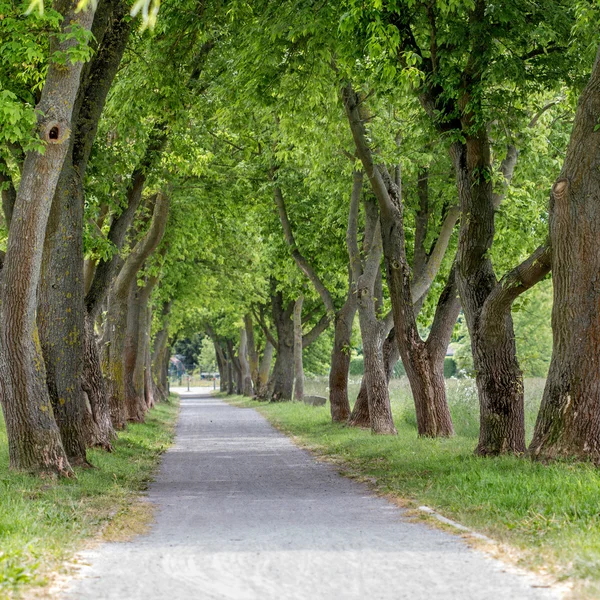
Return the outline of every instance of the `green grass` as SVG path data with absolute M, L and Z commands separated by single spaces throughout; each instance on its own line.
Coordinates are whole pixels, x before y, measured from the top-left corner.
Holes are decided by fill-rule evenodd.
M 6 433 L 3 421 L 0 417 L 0 598 L 17 597 L 25 590 L 46 585 L 51 572 L 59 570 L 62 562 L 70 558 L 81 545 L 83 540 L 95 535 L 114 518 L 128 519 L 127 509 L 133 504 L 139 491 L 146 488 L 153 475 L 160 456 L 171 445 L 178 409 L 178 399 L 174 395 L 169 402 L 157 405 L 148 415 L 145 424 L 131 424 L 126 431 L 121 432 L 112 453 L 90 450 L 87 456 L 96 469 L 77 469 L 76 478 L 56 480 L 42 479 L 8 470 L 8 453 Z
M 398 437 L 374 436 L 368 432 L 330 423 L 329 407 L 315 408 L 298 403 L 265 404 L 235 397 L 236 405 L 256 407 L 276 426 L 318 454 L 336 460 L 345 475 L 363 477 L 374 484 L 378 492 L 389 494 L 407 501 L 409 506 L 425 504 L 454 519 L 518 550 L 516 561 L 522 566 L 549 572 L 557 578 L 574 582 L 574 598 L 600 598 L 600 471 L 591 465 L 560 462 L 545 465 L 519 457 L 479 458 L 472 454 L 476 444 L 478 411 L 472 381 L 449 381 L 449 401 L 457 431 L 455 438 L 443 440 L 419 439 L 416 433 L 414 410 L 405 381 L 395 381 L 392 387 L 393 410 Z M 528 434 L 530 436 L 543 386 L 539 379 L 526 381 Z M 307 393 L 326 395 L 319 383 L 309 382 Z

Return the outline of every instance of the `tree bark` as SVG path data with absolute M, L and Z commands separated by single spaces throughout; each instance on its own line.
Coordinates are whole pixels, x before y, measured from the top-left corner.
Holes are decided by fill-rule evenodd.
M 153 377 L 152 364 L 152 356 L 150 338 L 150 326 L 152 322 L 152 309 L 149 305 L 146 310 L 146 326 L 143 330 L 143 335 L 148 338 L 144 344 L 145 356 L 143 363 L 144 391 L 144 397 L 146 404 L 146 408 L 149 410 L 153 408 L 156 402 L 158 386 L 156 384 Z
M 302 309 L 304 298 L 302 294 L 296 301 L 294 305 L 293 319 L 294 333 L 294 400 L 298 401 L 302 401 L 304 397 L 304 379 L 303 360 L 302 329 Z
M 240 328 L 240 335 L 239 358 L 241 370 L 242 386 L 242 392 L 244 396 L 252 397 L 253 393 L 253 384 L 251 375 L 250 364 L 247 357 L 248 351 L 247 334 L 245 328 Z
M 353 280 L 356 284 L 356 295 L 361 333 L 363 344 L 364 368 L 364 378 L 367 391 L 371 431 L 376 434 L 397 434 L 393 421 L 383 355 L 383 339 L 387 333 L 385 323 L 378 319 L 375 298 L 376 280 L 379 275 L 382 255 L 381 232 L 378 212 L 374 206 L 370 207 L 365 206 L 366 218 L 365 233 L 365 259 L 361 260 L 357 237 L 358 211 L 363 182 L 363 171 L 355 171 L 354 175 L 347 231 L 347 245 Z
M 87 440 L 98 438 L 98 432 L 94 431 L 94 422 L 87 410 L 81 385 L 83 370 L 85 317 L 84 312 L 83 248 L 84 176 L 103 107 L 129 37 L 131 26 L 127 8 L 120 0 L 102 2 L 95 15 L 92 32 L 99 45 L 92 61 L 83 68 L 82 80 L 73 112 L 73 129 L 68 150 L 56 188 L 46 231 L 38 303 L 38 326 L 45 361 L 49 394 L 64 446 L 72 465 L 87 465 L 85 450 Z M 96 445 L 105 446 L 110 440 L 96 440 Z
M 357 151 L 379 205 L 383 246 L 392 307 L 395 335 L 398 342 L 401 357 L 408 376 L 415 404 L 419 434 L 429 436 L 452 436 L 453 430 L 447 405 L 443 372 L 443 357 L 439 359 L 439 352 L 433 352 L 442 363 L 442 380 L 436 375 L 432 353 L 436 340 L 422 341 L 416 322 L 414 306 L 426 293 L 438 271 L 459 213 L 455 208 L 451 210 L 444 221 L 438 239 L 426 263 L 422 265 L 424 258 L 417 250 L 416 260 L 421 269 L 418 279 L 411 281 L 411 271 L 406 258 L 402 199 L 400 189 L 393 180 L 384 165 L 375 164 L 372 152 L 368 144 L 360 100 L 349 83 L 343 90 L 342 97 Z
M 68 475 L 72 473 L 54 417 L 45 379 L 46 373 L 36 324 L 37 292 L 40 276 L 44 238 L 53 197 L 69 146 L 73 110 L 79 88 L 83 63 L 61 64 L 51 61 L 48 70 L 40 102 L 36 108 L 39 115 L 37 130 L 46 147 L 44 154 L 32 151 L 26 155 L 14 209 L 3 272 L 3 284 L 1 292 L 0 369 L 3 402 L 9 445 L 10 464 L 12 468 Z M 94 14 L 93 6 L 77 13 L 73 3 L 57 2 L 53 7 L 64 16 L 61 27 L 64 39 L 52 35 L 50 42 L 51 57 L 57 50 L 63 54 L 78 43 L 68 35 L 74 25 L 87 31 L 91 30 Z
M 220 384 L 220 392 L 227 392 L 227 367 L 225 358 L 224 358 L 222 350 L 217 340 L 213 338 L 213 343 L 215 350 L 215 352 L 219 374 Z
M 258 378 L 259 374 L 259 358 L 256 346 L 252 316 L 248 312 L 244 318 L 244 323 L 246 334 L 248 360 L 251 380 L 255 395 L 258 395 L 259 391 L 259 382 Z
M 170 301 L 164 303 L 161 311 L 162 327 L 155 336 L 152 357 L 152 370 L 153 380 L 155 384 L 155 401 L 165 401 L 168 397 L 168 365 L 170 357 L 170 349 L 168 344 L 169 334 L 169 323 L 168 319 L 171 309 L 172 302 Z
M 268 339 L 265 344 L 265 348 L 259 365 L 258 377 L 256 391 L 257 397 L 261 398 L 265 397 L 267 390 L 273 354 L 275 349 L 272 343 Z
M 329 396 L 332 421 L 342 423 L 347 421 L 351 415 L 348 393 L 348 377 L 350 362 L 351 339 L 353 323 L 357 308 L 350 276 L 347 299 L 335 318 L 335 324 L 334 343 L 331 358 L 331 366 L 329 376 Z
M 233 395 L 235 391 L 234 371 L 233 366 L 233 362 L 232 358 L 228 356 L 226 365 L 227 365 L 227 395 Z
M 132 281 L 129 295 L 126 324 L 126 331 L 123 354 L 126 417 L 128 421 L 143 422 L 148 408 L 145 395 L 145 379 L 144 375 L 148 340 L 148 306 L 151 294 L 158 281 L 158 276 L 149 277 L 144 287 L 138 286 L 137 277 Z
M 229 360 L 231 362 L 232 372 L 233 378 L 232 387 L 237 395 L 241 395 L 243 390 L 242 371 L 239 356 L 236 356 L 232 340 L 228 339 L 226 342 Z
M 493 241 L 495 212 L 493 201 L 491 180 L 484 175 L 491 171 L 490 151 L 486 132 L 482 130 L 477 134 L 468 136 L 465 144 L 455 141 L 451 150 L 456 176 L 462 214 L 470 216 L 461 221 L 457 257 L 457 279 L 459 291 L 470 335 L 480 406 L 480 435 L 476 453 L 480 455 L 495 455 L 505 453 L 521 453 L 525 451 L 524 400 L 522 373 L 518 365 L 512 317 L 509 311 L 497 322 L 494 338 L 487 336 L 481 328 L 481 315 L 486 301 L 496 286 L 496 280 L 489 253 Z
M 94 323 L 86 313 L 84 339 L 84 353 L 82 383 L 82 389 L 87 396 L 95 427 L 92 438 L 87 440 L 87 446 L 92 447 L 97 446 L 108 450 L 112 450 L 111 443 L 116 437 L 116 433 L 112 424 L 110 408 L 105 381 L 101 370 L 97 339 L 94 330 Z
M 287 401 L 292 400 L 294 379 L 294 328 L 292 318 L 294 303 L 289 303 L 287 307 L 283 307 L 283 297 L 281 292 L 277 291 L 272 297 L 272 308 L 273 318 L 277 332 L 277 352 L 273 371 L 269 385 L 268 399 L 272 401 Z
M 590 79 L 579 100 L 570 140 L 560 177 L 553 186 L 550 204 L 550 232 L 554 294 L 554 302 L 552 311 L 553 351 L 549 373 L 529 453 L 539 459 L 551 459 L 557 457 L 571 457 L 600 463 L 600 370 L 598 363 L 600 340 L 600 320 L 598 316 L 600 297 L 597 281 L 600 268 L 600 253 L 597 248 L 600 237 L 600 135 L 597 124 L 600 113 L 600 49 Z
M 349 426 L 366 428 L 370 427 L 370 420 L 368 404 L 368 397 L 367 386 L 365 378 L 363 377 L 357 398 L 351 415 L 348 422 Z M 393 327 L 385 340 L 383 346 L 383 355 L 385 371 L 388 385 L 393 375 L 394 368 L 399 359 L 399 350 L 396 341 Z
M 129 292 L 139 270 L 145 261 L 154 251 L 160 242 L 164 233 L 168 214 L 170 197 L 166 193 L 159 192 L 156 197 L 151 224 L 146 234 L 134 247 L 127 258 L 115 282 L 111 291 L 102 342 L 102 363 L 109 395 L 113 423 L 116 428 L 124 428 L 127 418 L 125 391 L 124 354 L 127 325 L 127 313 Z

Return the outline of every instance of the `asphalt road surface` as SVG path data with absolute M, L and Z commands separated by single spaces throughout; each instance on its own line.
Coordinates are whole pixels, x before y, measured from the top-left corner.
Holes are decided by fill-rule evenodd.
M 218 399 L 194 393 L 182 395 L 182 406 L 175 445 L 165 454 L 157 481 L 150 486 L 149 500 L 157 505 L 156 521 L 149 533 L 128 542 L 104 544 L 84 555 L 86 563 L 64 597 L 69 599 L 170 600 L 347 600 L 455 600 L 537 600 L 560 597 L 557 591 L 541 588 L 535 578 L 514 573 L 502 563 L 472 549 L 460 537 L 406 519 L 400 508 L 374 495 L 363 485 L 338 475 L 332 466 L 314 461 L 310 454 L 294 446 L 287 437 L 273 429 L 255 410 L 231 407 Z

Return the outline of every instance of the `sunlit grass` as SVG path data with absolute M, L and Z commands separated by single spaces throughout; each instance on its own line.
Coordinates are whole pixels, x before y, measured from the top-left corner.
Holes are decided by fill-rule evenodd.
M 145 489 L 152 476 L 160 456 L 172 442 L 174 426 L 178 409 L 178 402 L 173 396 L 170 402 L 157 405 L 147 416 L 146 423 L 130 425 L 126 431 L 121 432 L 112 453 L 95 450 L 88 451 L 88 457 L 95 469 L 78 469 L 76 479 L 49 480 L 9 471 L 7 440 L 3 419 L 0 417 L 0 598 L 8 597 L 25 585 L 44 585 L 49 571 L 60 568 L 60 563 L 71 555 L 84 538 L 95 535 L 115 514 L 125 511 L 139 491 Z
M 348 474 L 362 476 L 374 481 L 378 491 L 391 494 L 417 504 L 425 504 L 462 523 L 521 550 L 523 565 L 549 571 L 559 578 L 570 578 L 578 582 L 574 598 L 599 597 L 600 581 L 600 471 L 591 465 L 560 462 L 545 465 L 521 457 L 479 458 L 473 455 L 478 433 L 477 399 L 471 380 L 455 380 L 449 382 L 449 401 L 457 432 L 455 438 L 442 440 L 421 439 L 417 437 L 412 400 L 404 379 L 392 383 L 393 412 L 398 432 L 398 437 L 375 436 L 368 432 L 330 423 L 329 407 L 317 408 L 298 403 L 262 403 L 236 398 L 236 404 L 257 407 L 274 424 L 320 454 L 341 461 L 343 471 Z M 526 393 L 528 436 L 532 430 L 543 387 L 543 380 L 528 380 Z M 326 395 L 322 382 L 308 382 L 307 393 Z

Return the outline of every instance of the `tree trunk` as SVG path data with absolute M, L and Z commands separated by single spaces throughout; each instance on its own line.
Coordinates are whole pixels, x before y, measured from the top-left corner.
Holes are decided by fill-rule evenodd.
M 470 216 L 461 220 L 457 258 L 457 277 L 458 287 L 470 335 L 480 406 L 480 435 L 476 453 L 480 455 L 495 455 L 505 453 L 521 453 L 525 451 L 524 405 L 523 378 L 516 356 L 515 338 L 511 313 L 507 312 L 496 325 L 495 335 L 491 337 L 481 331 L 480 318 L 485 302 L 497 284 L 489 253 L 494 237 L 494 210 L 491 180 L 485 174 L 491 172 L 489 143 L 485 131 L 480 131 L 478 135 L 469 136 L 465 145 L 455 141 L 451 150 L 456 176 L 462 214 Z
M 411 282 L 411 273 L 406 256 L 401 188 L 395 183 L 384 165 L 375 163 L 368 141 L 364 124 L 367 114 L 361 114 L 361 102 L 350 84 L 343 89 L 343 99 L 358 155 L 368 176 L 380 210 L 381 234 L 393 315 L 395 334 L 414 397 L 419 434 L 428 436 L 451 435 L 453 431 L 447 406 L 442 364 L 442 380 L 438 377 L 429 345 L 421 339 L 416 322 L 414 304 L 418 305 L 430 286 L 440 266 L 458 216 L 458 210 L 450 210 L 443 223 L 438 240 L 425 264 L 421 264 L 425 259 L 421 250 L 416 247 L 415 262 L 421 273 L 418 279 Z M 425 209 L 424 203 L 425 187 L 421 185 L 421 210 Z M 417 214 L 417 227 L 422 235 L 419 219 Z M 437 346 L 437 341 L 432 339 L 430 346 Z M 417 239 L 416 243 L 422 247 L 422 242 Z
M 361 323 L 361 332 L 363 340 L 364 364 L 364 378 L 366 383 L 371 431 L 376 434 L 397 434 L 396 428 L 393 423 L 386 372 L 383 357 L 382 337 L 377 327 L 377 323 L 363 314 L 361 319 L 361 308 L 359 299 L 359 319 Z
M 267 391 L 274 348 L 273 344 L 267 339 L 259 367 L 256 391 L 257 397 L 261 398 L 265 397 Z
M 249 361 L 247 355 L 248 351 L 247 334 L 245 328 L 240 328 L 240 336 L 239 359 L 241 368 L 242 382 L 242 392 L 244 396 L 252 397 L 253 393 L 253 386 Z
M 269 385 L 269 399 L 274 402 L 291 400 L 293 395 L 294 373 L 294 360 L 293 343 L 284 343 L 280 341 L 275 360 L 273 371 Z
M 169 323 L 168 318 L 171 308 L 171 301 L 164 302 L 161 312 L 163 326 L 155 336 L 152 357 L 152 377 L 155 384 L 155 402 L 160 401 L 165 401 L 168 397 L 168 367 L 170 356 L 170 349 L 168 343 L 169 333 Z
M 552 311 L 553 353 L 545 389 L 529 453 L 537 458 L 573 457 L 600 463 L 600 371 L 598 364 L 600 334 L 598 273 L 600 269 L 600 253 L 597 248 L 600 237 L 600 132 L 597 125 L 600 112 L 600 50 L 595 62 L 590 80 L 580 97 L 569 144 L 560 177 L 553 186 L 550 204 L 550 234 L 554 291 L 554 302 Z
M 361 386 L 351 415 L 348 422 L 349 426 L 365 428 L 370 427 L 370 419 L 368 401 L 367 383 L 365 378 L 363 377 L 361 382 Z M 383 353 L 384 365 L 388 386 L 393 374 L 394 369 L 399 359 L 399 352 L 398 345 L 395 339 L 395 333 L 393 327 L 383 343 Z
M 350 406 L 348 396 L 348 377 L 350 362 L 351 339 L 353 323 L 357 308 L 350 281 L 349 284 L 348 296 L 341 310 L 336 314 L 335 325 L 334 344 L 331 357 L 331 367 L 329 375 L 329 396 L 332 422 L 346 422 L 350 416 Z
M 252 386 L 256 395 L 259 394 L 259 358 L 256 346 L 253 323 L 251 315 L 247 313 L 244 318 L 244 323 L 246 335 L 248 360 Z
M 302 401 L 304 397 L 304 378 L 303 361 L 302 332 L 302 309 L 304 297 L 300 296 L 297 300 L 294 305 L 293 321 L 294 333 L 294 400 L 298 401 Z
M 51 60 L 39 104 L 36 108 L 39 116 L 37 129 L 41 139 L 46 145 L 44 155 L 32 150 L 26 156 L 14 209 L 3 272 L 3 284 L 1 292 L 0 375 L 11 468 L 42 472 L 55 472 L 65 476 L 72 473 L 54 417 L 45 379 L 46 373 L 36 325 L 37 292 L 40 276 L 44 239 L 52 200 L 69 146 L 69 137 L 72 126 L 72 113 L 80 82 L 83 63 L 63 64 Z M 50 42 L 50 55 L 68 53 L 78 42 L 69 35 L 74 25 L 90 32 L 94 15 L 93 7 L 77 12 L 74 3 L 58 2 L 53 7 L 64 16 L 61 27 L 64 37 L 52 36 Z
M 38 297 L 37 321 L 46 369 L 46 379 L 50 399 L 66 453 L 72 466 L 87 465 L 86 452 L 86 440 L 94 437 L 93 432 L 84 426 L 91 422 L 85 419 L 86 407 L 81 385 L 83 368 L 84 330 L 83 279 L 83 195 L 74 181 L 76 176 L 72 165 L 64 164 L 56 190 L 46 232 Z
M 144 352 L 145 356 L 143 362 L 144 395 L 147 411 L 154 407 L 156 401 L 155 398 L 158 388 L 153 378 L 152 363 L 151 342 L 150 338 L 152 319 L 152 308 L 148 305 L 146 309 L 145 323 L 143 329 L 141 326 L 141 335 L 146 338 L 143 342 Z
M 273 372 L 269 386 L 268 398 L 272 401 L 288 401 L 292 399 L 294 379 L 294 327 L 292 316 L 294 304 L 290 303 L 287 307 L 283 307 L 283 298 L 281 292 L 277 292 L 272 298 L 273 319 L 277 330 L 277 352 Z
M 169 197 L 162 193 L 158 193 L 156 199 L 152 220 L 149 229 L 142 239 L 132 249 L 115 282 L 111 291 L 102 344 L 102 366 L 106 379 L 114 427 L 124 428 L 127 417 L 125 393 L 125 371 L 124 358 L 129 292 L 139 270 L 145 261 L 154 251 L 160 242 L 165 230 L 169 206 Z
M 431 437 L 448 437 L 455 434 L 447 401 L 444 373 L 444 358 L 460 308 L 453 268 L 439 300 L 430 333 L 425 344 L 418 345 L 403 363 L 411 386 L 416 408 L 418 432 L 420 436 Z
M 229 356 L 227 360 L 227 395 L 233 395 L 235 391 L 234 371 L 233 364 L 233 359 Z
M 75 465 L 87 464 L 85 452 L 86 440 L 104 446 L 110 443 L 95 431 L 94 421 L 88 412 L 81 386 L 72 384 L 82 380 L 83 369 L 85 320 L 83 266 L 83 223 L 84 199 L 83 180 L 98 124 L 108 91 L 118 68 L 131 28 L 131 20 L 125 17 L 128 8 L 119 1 L 107 1 L 101 4 L 95 16 L 92 32 L 99 45 L 92 61 L 85 66 L 73 114 L 74 125 L 67 154 L 55 192 L 45 238 L 38 304 L 38 324 L 46 368 L 49 393 L 65 449 L 71 463 Z
M 363 347 L 364 365 L 364 380 L 367 394 L 371 431 L 376 434 L 396 434 L 391 409 L 386 372 L 383 355 L 383 339 L 387 333 L 385 323 L 379 320 L 377 315 L 376 282 L 380 274 L 380 266 L 382 255 L 381 230 L 378 210 L 373 203 L 365 203 L 366 220 L 364 242 L 364 259 L 361 258 L 358 242 L 358 215 L 363 183 L 363 171 L 354 171 L 353 182 L 346 239 L 353 280 L 356 284 L 356 296 Z
M 96 426 L 93 438 L 86 441 L 89 447 L 97 446 L 111 451 L 111 441 L 117 437 L 112 424 L 110 408 L 104 379 L 101 368 L 97 341 L 92 320 L 87 314 L 85 319 L 84 352 L 82 383 L 82 389 L 87 396 L 91 411 L 93 420 Z
M 137 422 L 143 422 L 147 408 L 145 393 L 145 378 L 144 374 L 145 366 L 148 329 L 150 325 L 147 321 L 148 313 L 148 305 L 151 294 L 158 280 L 157 276 L 149 278 L 144 287 L 139 287 L 136 278 L 132 283 L 128 300 L 127 323 L 123 357 L 124 365 L 125 401 L 127 420 Z
M 222 351 L 217 341 L 213 339 L 213 344 L 215 348 L 215 352 L 220 382 L 220 392 L 224 392 L 227 390 L 226 379 L 227 378 L 226 371 L 226 362 L 222 354 Z

